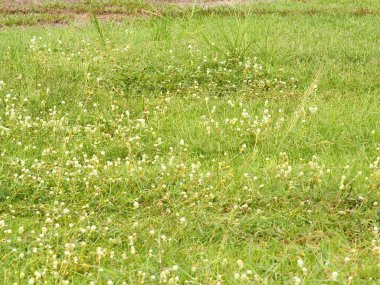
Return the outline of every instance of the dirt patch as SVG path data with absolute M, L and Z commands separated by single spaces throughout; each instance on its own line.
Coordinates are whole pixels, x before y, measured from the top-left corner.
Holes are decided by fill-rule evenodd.
M 205 7 L 220 6 L 230 6 L 238 4 L 246 4 L 252 2 L 262 2 L 264 1 L 267 2 L 271 0 L 258 0 L 254 1 L 250 0 L 220 0 L 216 1 L 208 0 L 200 0 L 196 1 L 190 0 L 172 0 L 168 1 L 156 1 L 156 3 L 165 3 L 183 5 L 196 5 Z
M 251 0 L 169 0 L 163 1 L 157 0 L 152 2 L 159 3 L 166 3 L 179 4 L 183 4 L 194 5 L 192 4 L 199 5 L 230 5 L 240 3 L 244 3 L 255 2 Z
M 199 5 L 208 5 L 206 6 L 215 5 L 232 5 L 238 3 L 245 3 L 252 2 L 252 0 L 152 0 L 153 3 L 164 3 L 183 4 L 187 5 L 186 4 L 190 5 L 194 4 Z M 43 0 L 3 0 L 0 4 L 4 6 L 5 7 L 9 7 L 23 5 L 29 5 L 46 3 L 49 1 Z M 66 3 L 70 4 L 79 3 L 84 3 L 84 1 L 82 0 L 61 0 L 60 3 Z M 263 0 L 266 1 L 270 1 L 268 0 Z
M 63 25 L 73 21 L 76 24 L 83 25 L 91 19 L 94 8 L 99 20 L 108 21 L 120 21 L 128 17 L 135 16 L 162 16 L 160 7 L 164 4 L 170 4 L 185 7 L 197 6 L 206 9 L 217 6 L 231 6 L 235 4 L 242 4 L 250 2 L 262 1 L 264 0 L 150 0 L 145 4 L 132 3 L 125 2 L 125 4 L 108 4 L 105 2 L 100 6 L 88 4 L 83 0 L 62 0 L 58 2 L 43 0 L 0 0 L 0 14 L 11 16 L 6 19 L 0 17 L 0 26 L 11 26 L 24 25 L 47 24 L 49 23 L 54 24 L 58 23 Z M 153 4 L 152 8 L 149 3 Z
M 0 7 L 11 7 L 23 5 L 30 5 L 46 3 L 48 1 L 44 0 L 2 0 L 4 1 L 0 1 Z M 59 2 L 66 3 L 80 3 L 84 1 L 80 0 L 62 0 Z

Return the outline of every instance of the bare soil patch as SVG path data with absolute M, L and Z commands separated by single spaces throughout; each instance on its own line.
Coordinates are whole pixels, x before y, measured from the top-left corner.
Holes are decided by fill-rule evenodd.
M 0 2 L 0 5 L 2 5 L 5 7 L 9 7 L 21 5 L 29 5 L 45 3 L 48 2 L 45 0 L 4 0 Z M 77 3 L 84 2 L 81 0 L 62 0 L 59 2 L 66 3 Z
M 191 4 L 208 5 L 231 5 L 239 3 L 245 3 L 252 2 L 252 0 L 194 0 L 154 0 L 151 2 L 162 3 L 185 4 Z M 48 1 L 44 0 L 2 0 L 4 1 L 0 2 L 4 7 L 9 7 L 21 5 L 29 5 L 45 3 Z M 85 1 L 81 0 L 62 0 L 59 2 L 64 3 L 82 3 Z
M 0 13 L 4 15 L 14 15 L 14 17 L 21 17 L 21 15 L 28 15 L 29 19 L 34 14 L 38 19 L 31 24 L 56 24 L 65 25 L 72 19 L 75 24 L 83 25 L 90 20 L 92 16 L 90 10 L 91 5 L 88 6 L 84 0 L 62 0 L 58 2 L 64 6 L 44 5 L 50 2 L 46 0 L 0 0 Z M 122 6 L 109 4 L 104 6 L 104 8 L 97 12 L 98 19 L 106 21 L 120 21 L 133 15 L 146 16 L 160 16 L 160 13 L 142 7 L 131 13 L 128 9 L 124 10 Z M 150 0 L 154 5 L 167 4 L 171 4 L 181 6 L 189 6 L 196 5 L 206 9 L 217 6 L 231 6 L 235 4 L 242 4 L 257 1 L 272 1 L 270 0 Z M 30 22 L 26 23 L 20 20 L 9 25 L 30 25 Z M 3 25 L 0 20 L 0 27 Z

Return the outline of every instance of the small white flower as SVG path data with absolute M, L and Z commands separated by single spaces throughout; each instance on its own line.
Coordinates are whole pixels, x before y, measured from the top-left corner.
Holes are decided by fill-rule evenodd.
M 35 271 L 34 274 L 36 278 L 37 279 L 41 278 L 42 275 L 41 274 L 39 271 Z
M 295 285 L 297 285 L 301 284 L 302 281 L 301 280 L 298 276 L 296 276 L 293 278 Z
M 309 108 L 310 113 L 314 114 L 318 111 L 318 107 L 316 106 L 312 107 Z
M 331 273 L 331 278 L 333 281 L 337 281 L 338 276 L 338 272 L 335 271 Z

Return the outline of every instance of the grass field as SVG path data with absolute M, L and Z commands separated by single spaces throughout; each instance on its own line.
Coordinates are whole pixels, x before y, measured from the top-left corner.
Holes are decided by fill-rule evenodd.
M 380 155 L 380 1 L 311 1 L 277 1 L 239 6 L 201 8 L 136 2 L 101 3 L 96 6 L 50 3 L 0 8 L 0 59 L 0 284 L 380 284 L 380 278 Z M 104 8 L 125 15 L 122 21 L 99 21 L 100 15 L 111 13 Z M 74 14 L 94 12 L 93 20 L 77 25 Z M 54 26 L 55 17 L 65 17 L 64 25 Z

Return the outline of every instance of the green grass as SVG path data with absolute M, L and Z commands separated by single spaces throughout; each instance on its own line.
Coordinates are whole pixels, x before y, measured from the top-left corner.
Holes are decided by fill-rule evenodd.
M 132 17 L 118 23 L 95 21 L 84 26 L 3 28 L 0 32 L 0 282 L 4 284 L 68 284 L 173 284 L 377 284 L 380 280 L 379 192 L 380 174 L 380 90 L 379 79 L 380 37 L 378 30 L 378 16 L 374 13 L 352 13 L 361 9 L 379 9 L 379 1 L 326 1 L 288 2 L 253 4 L 250 9 L 220 8 L 163 14 L 159 17 Z

